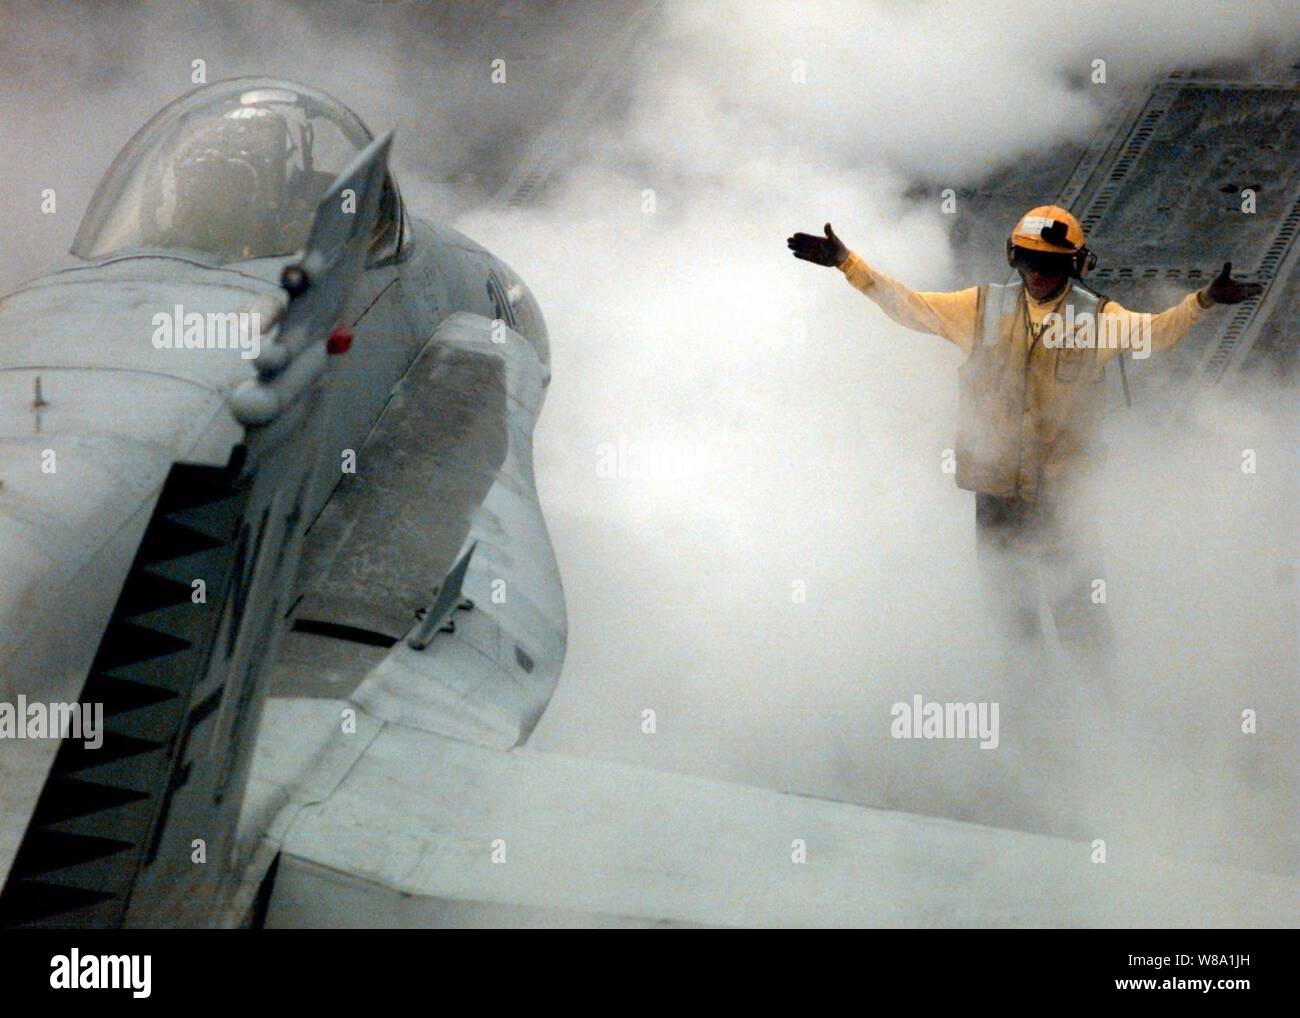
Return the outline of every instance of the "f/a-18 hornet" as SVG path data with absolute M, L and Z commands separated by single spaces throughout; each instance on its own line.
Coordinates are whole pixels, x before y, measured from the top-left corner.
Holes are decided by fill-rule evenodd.
M 534 487 L 530 439 L 549 379 L 548 333 L 533 294 L 508 266 L 459 232 L 409 217 L 387 163 L 391 134 L 376 139 L 350 110 L 320 91 L 276 80 L 238 79 L 199 89 L 163 108 L 122 150 L 95 193 L 72 247 L 75 264 L 23 286 L 0 303 L 0 694 L 15 728 L 1 743 L 0 905 L 6 925 L 207 924 L 226 905 L 245 863 L 236 834 L 262 704 L 272 681 L 286 694 L 348 701 L 318 733 L 364 743 L 366 722 L 386 718 L 504 748 L 522 741 L 540 716 L 558 679 L 566 640 L 562 589 Z M 281 743 L 311 747 L 310 721 L 287 720 Z

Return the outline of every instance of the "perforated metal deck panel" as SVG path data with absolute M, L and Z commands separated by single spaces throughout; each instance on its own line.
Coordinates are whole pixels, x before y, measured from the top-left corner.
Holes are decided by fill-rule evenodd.
M 1025 207 L 1051 199 L 1078 214 L 1100 263 L 1090 279 L 1097 289 L 1133 310 L 1160 311 L 1208 283 L 1225 260 L 1232 260 L 1234 276 L 1266 284 L 1264 298 L 1231 308 L 1215 308 L 1184 342 L 1141 369 L 1150 394 L 1191 384 L 1215 384 L 1243 369 L 1290 377 L 1296 367 L 1297 233 L 1300 229 L 1300 68 L 1255 71 L 1264 80 L 1232 79 L 1225 70 L 1203 74 L 1180 72 L 1139 85 L 1105 85 L 1107 113 L 1092 137 L 1020 161 L 959 195 L 961 214 L 952 236 L 964 270 L 953 286 L 1000 280 L 1008 273 L 1001 252 L 1008 229 Z M 1242 189 L 1256 191 L 1256 212 L 1242 213 Z
M 1102 289 L 1147 291 L 1155 281 L 1175 282 L 1184 290 L 1204 287 L 1224 260 L 1231 260 L 1236 277 L 1261 282 L 1268 288 L 1264 299 L 1220 310 L 1208 322 L 1213 332 L 1185 351 L 1184 363 L 1194 358 L 1195 374 L 1210 383 L 1218 382 L 1260 334 L 1258 326 L 1274 311 L 1281 288 L 1272 284 L 1287 277 L 1279 272 L 1293 253 L 1300 222 L 1300 84 L 1169 79 L 1154 89 L 1113 162 L 1084 206 L 1082 219 L 1093 249 L 1107 253 L 1110 261 L 1094 275 Z M 1243 211 L 1246 190 L 1254 193 L 1255 212 Z

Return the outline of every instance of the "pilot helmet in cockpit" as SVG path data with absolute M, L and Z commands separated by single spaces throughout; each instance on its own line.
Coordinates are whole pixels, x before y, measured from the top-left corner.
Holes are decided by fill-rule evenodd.
M 145 207 L 143 229 L 152 236 L 153 247 L 183 246 L 238 259 L 284 249 L 287 237 L 300 237 L 308 210 L 292 199 L 297 189 L 290 154 L 296 150 L 310 168 L 310 132 L 295 143 L 288 124 L 280 112 L 262 107 L 243 107 L 195 127 L 191 137 L 156 170 L 160 186 L 155 192 L 173 208 L 170 216 L 160 216 Z

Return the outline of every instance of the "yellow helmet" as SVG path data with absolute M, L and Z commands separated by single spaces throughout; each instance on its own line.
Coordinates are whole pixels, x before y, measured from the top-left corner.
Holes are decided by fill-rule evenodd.
M 1008 263 L 1014 263 L 1013 247 L 1037 251 L 1073 256 L 1076 274 L 1080 275 L 1094 266 L 1096 259 L 1088 250 L 1082 225 L 1074 215 L 1059 206 L 1047 205 L 1032 208 L 1020 218 L 1007 241 Z

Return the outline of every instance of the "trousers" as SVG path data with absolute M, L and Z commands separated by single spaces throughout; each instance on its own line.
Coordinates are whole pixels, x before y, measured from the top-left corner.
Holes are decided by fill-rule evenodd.
M 1011 650 L 1045 668 L 1047 660 L 1046 638 L 1039 621 L 1039 603 L 1045 598 L 1063 649 L 1084 681 L 1095 681 L 1099 688 L 1109 688 L 1114 667 L 1115 643 L 1113 627 L 1105 601 L 1105 578 L 1100 529 L 1093 514 L 1083 505 L 1058 500 L 1033 502 L 976 493 L 977 556 L 984 602 L 995 618 L 1001 636 Z

